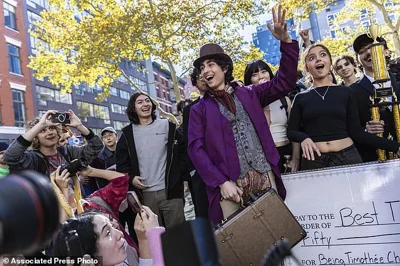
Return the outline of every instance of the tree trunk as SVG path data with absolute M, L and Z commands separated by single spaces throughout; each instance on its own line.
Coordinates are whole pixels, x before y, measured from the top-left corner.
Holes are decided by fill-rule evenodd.
M 181 102 L 181 98 L 179 86 L 179 80 L 177 76 L 176 71 L 174 67 L 172 62 L 169 59 L 168 61 L 168 66 L 170 71 L 173 84 L 173 88 L 175 96 L 176 102 L 177 104 L 180 100 Z

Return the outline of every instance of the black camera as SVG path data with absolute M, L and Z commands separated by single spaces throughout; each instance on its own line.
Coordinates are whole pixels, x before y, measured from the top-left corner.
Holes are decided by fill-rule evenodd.
M 81 159 L 76 159 L 72 160 L 69 164 L 62 165 L 60 171 L 61 174 L 66 168 L 70 174 L 70 176 L 72 176 L 76 175 L 76 173 L 88 167 L 88 163 L 87 162 L 84 158 L 79 158 Z
M 69 124 L 70 122 L 70 117 L 68 113 L 56 113 L 51 115 L 51 121 L 54 123 Z
M 65 237 L 65 240 L 68 251 L 68 256 L 72 258 L 74 258 L 78 257 L 82 258 L 85 254 L 83 254 L 82 248 L 79 237 L 78 232 L 77 234 L 76 230 L 72 230 L 67 232 L 67 237 Z
M 57 229 L 59 224 L 59 208 L 58 201 L 52 186 L 47 178 L 33 171 L 25 171 L 17 174 L 11 174 L 0 181 L 0 254 L 18 254 L 20 253 L 30 255 L 46 246 L 49 242 L 53 234 Z

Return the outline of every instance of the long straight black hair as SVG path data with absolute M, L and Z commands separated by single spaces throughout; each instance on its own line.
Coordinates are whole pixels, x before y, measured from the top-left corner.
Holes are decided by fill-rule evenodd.
M 269 74 L 271 80 L 274 76 L 274 75 L 271 69 L 267 63 L 265 61 L 261 60 L 256 60 L 247 64 L 245 69 L 244 80 L 246 86 L 251 85 L 251 78 L 253 74 L 258 72 L 261 70 L 266 70 Z

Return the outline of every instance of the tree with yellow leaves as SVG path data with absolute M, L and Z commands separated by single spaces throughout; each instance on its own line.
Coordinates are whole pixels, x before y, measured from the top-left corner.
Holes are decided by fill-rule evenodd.
M 334 22 L 339 28 L 339 24 L 347 21 L 354 20 L 355 26 L 352 30 L 348 29 L 340 36 L 335 36 L 335 38 L 327 41 L 331 43 L 340 50 L 344 47 L 348 48 L 347 44 L 352 42 L 356 35 L 356 34 L 362 32 L 366 33 L 369 31 L 360 24 L 359 20 L 362 10 L 366 10 L 374 21 L 373 17 L 377 15 L 375 10 L 379 10 L 380 14 L 383 18 L 385 24 L 382 27 L 381 35 L 388 35 L 392 37 L 389 43 L 393 43 L 396 56 L 400 56 L 400 38 L 399 34 L 400 26 L 400 0 L 351 0 L 345 1 L 345 7 L 337 14 Z M 337 0 L 278 0 L 276 1 L 288 9 L 288 17 L 292 16 L 301 20 L 307 18 L 312 11 L 317 13 L 331 5 L 337 4 Z M 340 39 L 340 41 L 336 41 L 335 39 Z
M 200 46 L 208 42 L 216 42 L 223 46 L 233 59 L 238 58 L 248 58 L 254 51 L 244 43 L 238 31 L 242 26 L 254 22 L 254 18 L 265 11 L 266 0 L 257 1 L 247 0 L 205 0 L 201 1 L 185 0 L 106 0 L 50 0 L 51 9 L 41 12 L 41 21 L 36 23 L 31 34 L 49 44 L 51 51 L 39 47 L 37 55 L 31 58 L 30 67 L 35 70 L 38 78 L 47 77 L 49 81 L 56 86 L 61 87 L 64 92 L 71 92 L 73 86 L 85 82 L 92 86 L 96 85 L 104 87 L 104 91 L 97 96 L 100 100 L 109 95 L 109 87 L 116 78 L 124 76 L 136 90 L 142 91 L 119 66 L 123 59 L 137 61 L 148 59 L 151 55 L 154 59 L 161 61 L 171 73 L 175 96 L 177 101 L 182 100 L 178 84 L 179 79 L 175 66 L 190 66 L 197 54 Z M 176 122 L 176 117 L 163 111 L 157 102 L 161 114 Z

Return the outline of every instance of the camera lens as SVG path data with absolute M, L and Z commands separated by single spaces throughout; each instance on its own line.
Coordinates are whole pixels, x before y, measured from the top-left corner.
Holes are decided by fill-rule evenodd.
M 59 210 L 58 201 L 49 180 L 45 177 L 37 173 L 29 171 L 25 171 L 18 174 L 10 175 L 0 181 L 0 225 L 2 225 L 2 230 L 3 234 L 0 238 L 0 254 L 15 254 L 22 253 L 28 255 L 43 248 L 51 239 L 52 235 L 57 229 L 59 222 Z
M 59 114 L 58 117 L 59 122 L 61 122 L 61 123 L 65 121 L 66 117 L 65 114 Z

